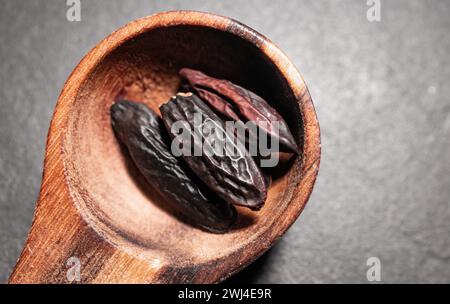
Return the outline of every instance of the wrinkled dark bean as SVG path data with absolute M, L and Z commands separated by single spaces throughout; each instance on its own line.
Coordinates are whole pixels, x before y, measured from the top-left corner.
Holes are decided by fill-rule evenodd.
M 176 95 L 167 103 L 160 107 L 163 120 L 170 135 L 173 140 L 179 136 L 178 131 L 171 127 L 177 122 L 185 122 L 190 128 L 190 132 L 183 145 L 189 141 L 193 144 L 193 149 L 197 148 L 201 151 L 200 155 L 182 155 L 186 162 L 190 167 L 203 181 L 207 185 L 221 197 L 229 203 L 247 207 L 253 210 L 259 210 L 263 205 L 267 195 L 267 190 L 264 178 L 252 157 L 239 145 L 235 134 L 226 130 L 224 121 L 219 118 L 198 96 L 190 93 Z M 226 149 L 222 155 L 211 155 L 206 152 L 205 142 L 219 142 L 225 147 L 234 147 L 237 156 Z M 222 136 L 217 130 L 208 134 L 205 127 L 201 128 L 193 122 L 196 115 L 200 115 L 203 122 L 211 122 L 225 132 L 226 136 Z
M 254 122 L 258 127 L 279 142 L 281 150 L 298 154 L 298 147 L 291 132 L 287 124 L 280 114 L 262 98 L 254 93 L 229 81 L 213 78 L 199 71 L 186 68 L 184 68 L 179 71 L 180 76 L 188 82 L 192 89 L 196 93 L 209 104 L 212 108 L 226 117 L 235 121 L 242 120 L 245 122 L 250 121 Z M 274 122 L 278 122 L 278 132 L 274 127 Z

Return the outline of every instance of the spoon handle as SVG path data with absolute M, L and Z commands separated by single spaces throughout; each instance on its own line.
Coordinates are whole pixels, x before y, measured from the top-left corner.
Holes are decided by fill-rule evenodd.
M 8 281 L 13 284 L 40 283 L 151 283 L 160 281 L 162 266 L 163 266 L 133 257 L 109 243 L 88 225 L 78 212 L 70 197 L 67 187 L 62 180 L 62 169 L 57 165 L 50 170 L 44 170 L 44 178 L 31 229 L 19 259 Z M 52 162 L 47 155 L 45 169 Z

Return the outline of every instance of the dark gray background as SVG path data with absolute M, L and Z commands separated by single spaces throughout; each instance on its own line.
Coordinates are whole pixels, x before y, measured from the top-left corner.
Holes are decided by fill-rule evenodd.
M 66 19 L 66 0 L 0 0 L 0 243 L 0 281 L 6 280 L 21 250 L 29 228 L 40 185 L 46 136 L 53 109 L 65 79 L 83 56 L 100 40 L 113 31 L 133 19 L 165 10 L 192 9 L 217 13 L 235 18 L 266 35 L 285 51 L 306 79 L 315 103 L 322 130 L 323 155 L 320 173 L 310 202 L 300 218 L 272 251 L 233 280 L 246 282 L 283 283 L 324 282 L 336 283 L 366 282 L 366 260 L 373 255 L 381 259 L 382 282 L 450 282 L 450 157 L 450 87 L 448 83 L 450 79 L 450 1 L 405 0 L 401 1 L 381 0 L 381 22 L 370 23 L 366 18 L 366 0 L 340 1 L 179 1 L 82 0 L 81 22 L 70 23 Z

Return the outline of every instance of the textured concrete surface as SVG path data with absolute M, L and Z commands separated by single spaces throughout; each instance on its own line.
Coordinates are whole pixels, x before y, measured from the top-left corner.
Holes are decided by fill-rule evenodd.
M 315 103 L 322 129 L 323 153 L 321 169 L 314 193 L 301 217 L 272 251 L 233 280 L 244 282 L 284 283 L 323 282 L 335 283 L 366 282 L 366 260 L 373 255 L 381 260 L 381 277 L 383 282 L 450 282 L 450 100 L 450 56 L 450 2 L 417 0 L 381 1 L 381 22 L 369 23 L 366 18 L 366 0 L 316 1 L 167 1 L 82 0 L 81 22 L 70 23 L 66 19 L 66 1 L 48 0 L 0 0 L 0 190 L 0 281 L 6 280 L 20 252 L 30 225 L 40 183 L 46 135 L 55 102 L 66 78 L 84 54 L 105 36 L 130 20 L 164 10 L 191 9 L 213 12 L 238 19 L 269 37 L 284 50 L 297 66 L 306 79 Z

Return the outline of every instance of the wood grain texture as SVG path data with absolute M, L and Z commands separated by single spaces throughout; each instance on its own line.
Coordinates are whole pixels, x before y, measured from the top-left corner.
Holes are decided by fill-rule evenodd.
M 42 185 L 33 223 L 25 246 L 10 279 L 9 283 L 67 283 L 68 258 L 77 257 L 81 262 L 81 283 L 208 283 L 221 281 L 243 268 L 267 250 L 294 222 L 306 204 L 316 179 L 320 160 L 320 130 L 310 95 L 301 76 L 283 53 L 266 38 L 238 22 L 217 15 L 188 11 L 178 11 L 158 14 L 131 22 L 102 41 L 80 62 L 68 79 L 59 98 L 49 131 Z M 166 207 L 163 199 L 145 184 L 116 141 L 110 127 L 109 108 L 116 98 L 122 97 L 144 102 L 154 109 L 174 94 L 179 84 L 178 69 L 185 66 L 200 69 L 214 76 L 229 79 L 256 92 L 270 102 L 285 117 L 301 148 L 301 155 L 284 163 L 272 172 L 274 178 L 265 207 L 257 213 L 240 209 L 238 222 L 232 231 L 223 235 L 210 234 L 178 221 Z

